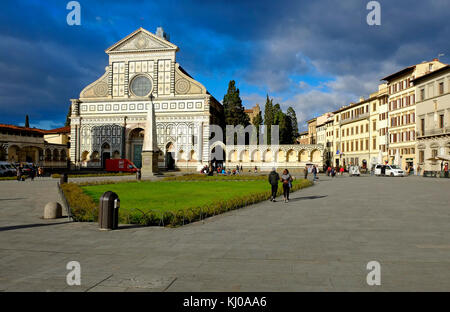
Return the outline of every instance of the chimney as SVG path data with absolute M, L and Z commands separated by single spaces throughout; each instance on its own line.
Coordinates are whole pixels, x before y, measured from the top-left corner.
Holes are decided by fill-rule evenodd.
M 435 58 L 431 61 L 436 61 L 436 62 L 440 60 L 437 58 Z

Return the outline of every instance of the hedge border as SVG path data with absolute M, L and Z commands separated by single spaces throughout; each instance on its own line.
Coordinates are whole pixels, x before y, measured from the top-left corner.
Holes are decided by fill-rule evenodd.
M 93 177 L 100 177 L 119 176 L 132 176 L 137 175 L 134 173 L 93 173 L 89 174 L 68 174 L 68 178 L 74 178 Z M 60 178 L 61 176 L 61 174 L 57 173 L 55 173 L 50 176 L 53 178 Z
M 127 224 L 137 224 L 145 226 L 162 226 L 175 227 L 182 226 L 189 223 L 200 221 L 213 216 L 261 202 L 269 199 L 271 195 L 271 191 L 263 191 L 223 201 L 216 201 L 204 206 L 188 207 L 182 209 L 166 211 L 154 210 L 143 211 L 137 208 L 127 211 L 119 210 L 119 222 Z M 72 215 L 74 221 L 85 222 L 98 222 L 98 204 L 88 195 L 81 189 L 81 186 L 94 185 L 98 185 L 101 183 L 89 183 L 66 183 L 61 185 L 62 190 L 68 202 Z M 294 181 L 291 193 L 313 185 L 311 181 L 303 179 Z M 279 197 L 282 193 L 282 188 L 279 188 L 277 194 Z

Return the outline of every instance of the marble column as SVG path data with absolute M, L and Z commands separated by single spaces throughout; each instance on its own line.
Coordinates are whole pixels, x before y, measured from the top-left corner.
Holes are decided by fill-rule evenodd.
M 149 109 L 147 113 L 146 127 L 145 131 L 144 138 L 142 153 L 142 167 L 141 169 L 142 177 L 147 177 L 155 175 L 158 171 L 158 155 L 159 153 L 157 145 L 156 124 L 156 120 L 155 116 L 154 105 L 152 101 L 149 105 Z

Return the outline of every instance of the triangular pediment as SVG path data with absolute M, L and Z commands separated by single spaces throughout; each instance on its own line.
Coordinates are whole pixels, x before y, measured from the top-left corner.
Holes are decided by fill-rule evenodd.
M 153 34 L 150 32 L 142 28 L 140 28 L 129 35 L 116 43 L 106 50 L 104 51 L 108 54 L 113 53 L 144 52 L 151 51 L 156 51 L 173 50 L 177 51 L 178 47 L 170 42 Z

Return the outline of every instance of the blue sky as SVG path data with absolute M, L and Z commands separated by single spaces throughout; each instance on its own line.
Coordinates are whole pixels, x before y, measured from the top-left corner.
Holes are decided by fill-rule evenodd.
M 296 110 L 300 125 L 306 120 L 323 112 L 334 110 L 376 90 L 381 78 L 404 67 L 437 57 L 441 53 L 446 53 L 440 60 L 450 64 L 450 0 L 421 1 L 411 0 L 381 1 L 381 26 L 369 26 L 366 22 L 368 0 L 264 1 L 81 1 L 81 26 L 67 26 L 67 1 L 2 1 L 0 16 L 0 123 L 22 124 L 29 113 L 32 126 L 48 128 L 62 126 L 72 97 L 77 98 L 82 88 L 102 75 L 107 64 L 105 49 L 141 26 L 154 33 L 158 26 L 162 26 L 179 49 L 176 60 L 195 78 L 203 84 L 221 102 L 231 79 L 237 82 L 245 106 L 250 107 L 257 103 L 263 106 L 267 93 L 285 109 L 291 105 Z

